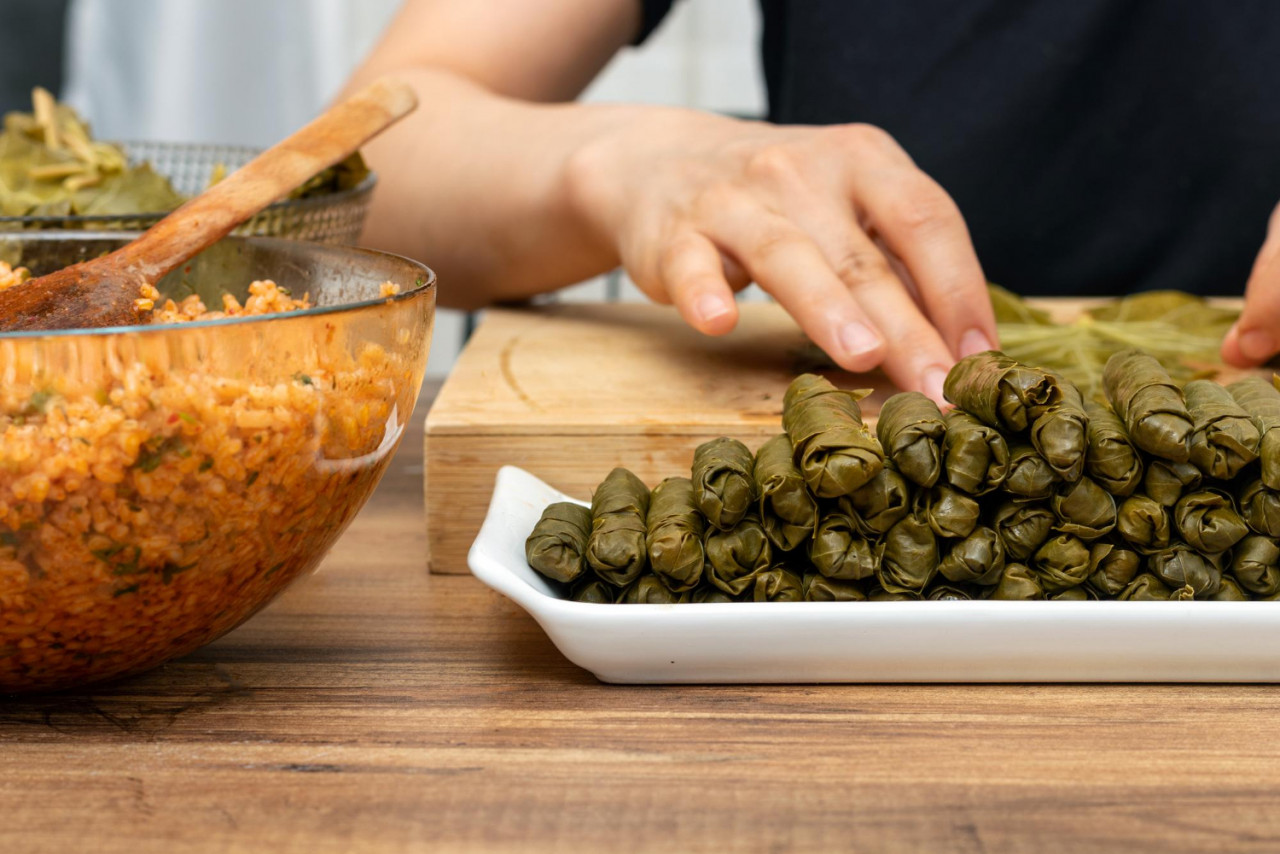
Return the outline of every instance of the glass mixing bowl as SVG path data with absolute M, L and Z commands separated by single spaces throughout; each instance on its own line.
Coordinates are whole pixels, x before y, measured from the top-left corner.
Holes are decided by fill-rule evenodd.
M 209 307 L 219 307 L 223 291 L 244 299 L 250 282 L 268 278 L 297 295 L 309 293 L 314 308 L 283 314 L 155 326 L 46 333 L 0 333 L 0 693 L 64 688 L 141 671 L 188 652 L 226 633 L 257 611 L 295 579 L 314 568 L 368 498 L 397 448 L 419 392 L 429 348 L 436 294 L 433 272 L 415 261 L 366 250 L 263 238 L 227 238 L 161 282 L 161 293 L 178 297 L 199 293 Z M 0 238 L 0 259 L 27 266 L 37 275 L 109 251 L 130 238 L 119 234 L 47 232 Z

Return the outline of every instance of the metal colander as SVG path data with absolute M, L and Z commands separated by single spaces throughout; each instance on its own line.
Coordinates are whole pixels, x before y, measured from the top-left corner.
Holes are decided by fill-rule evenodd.
M 273 204 L 234 231 L 238 235 L 267 236 L 339 244 L 354 244 L 360 236 L 376 177 L 371 173 L 357 186 L 347 190 Z M 247 146 L 154 142 L 122 142 L 121 146 L 132 164 L 149 162 L 155 171 L 169 178 L 178 192 L 188 196 L 196 195 L 205 188 L 214 170 L 220 163 L 230 172 L 256 156 L 261 150 Z M 0 231 L 41 230 L 139 231 L 148 228 L 164 216 L 165 212 L 104 216 L 0 216 Z

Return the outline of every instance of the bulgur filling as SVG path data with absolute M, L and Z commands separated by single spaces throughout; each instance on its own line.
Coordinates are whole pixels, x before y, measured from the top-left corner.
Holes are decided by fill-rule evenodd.
M 199 328 L 181 336 L 152 335 L 46 339 L 38 349 L 19 339 L 0 339 L 0 690 L 53 687 L 137 671 L 197 647 L 243 621 L 300 573 L 312 568 L 353 516 L 382 473 L 415 393 L 410 358 L 368 342 L 342 346 L 342 322 L 303 322 Z M 253 282 L 243 304 L 227 296 L 220 311 L 211 311 L 196 297 L 166 302 L 154 309 L 154 322 L 167 323 L 266 314 L 309 307 L 309 297 L 296 298 L 271 281 Z M 0 289 L 19 284 L 27 272 L 0 264 Z

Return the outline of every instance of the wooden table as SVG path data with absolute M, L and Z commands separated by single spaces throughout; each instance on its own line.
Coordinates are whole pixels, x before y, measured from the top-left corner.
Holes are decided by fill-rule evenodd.
M 1277 850 L 1280 840 L 1280 690 L 1269 686 L 910 686 L 622 687 L 604 685 L 562 659 L 531 618 L 469 577 L 428 575 L 423 565 L 420 436 L 409 436 L 381 488 L 321 569 L 235 633 L 193 655 L 132 680 L 82 693 L 0 700 L 0 852 L 383 851 L 895 850 L 1020 851 L 1098 850 Z

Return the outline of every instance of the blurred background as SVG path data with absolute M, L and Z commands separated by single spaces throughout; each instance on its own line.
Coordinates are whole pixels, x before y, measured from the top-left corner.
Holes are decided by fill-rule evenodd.
M 30 87 L 41 84 L 78 109 L 101 139 L 269 145 L 308 121 L 337 93 L 352 70 L 372 47 L 398 6 L 398 0 L 0 0 L 8 23 L 0 38 L 0 110 L 30 110 Z M 635 101 L 687 106 L 746 116 L 764 114 L 764 88 L 757 47 L 760 22 L 756 0 L 678 3 L 661 27 L 642 47 L 623 52 L 584 95 L 591 101 Z M 464 313 L 441 310 L 427 372 L 438 377 L 448 372 L 470 326 Z M 556 300 L 645 299 L 616 273 L 558 292 Z M 763 299 L 753 288 L 743 299 Z

